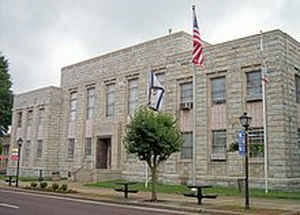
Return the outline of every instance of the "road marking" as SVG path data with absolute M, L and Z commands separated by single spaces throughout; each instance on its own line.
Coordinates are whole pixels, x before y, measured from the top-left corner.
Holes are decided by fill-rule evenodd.
M 58 199 L 71 201 L 84 203 L 89 204 L 101 205 L 115 207 L 126 208 L 133 209 L 137 209 L 146 211 L 163 212 L 175 214 L 179 214 L 183 215 L 190 214 L 196 214 L 190 212 L 188 213 L 184 211 L 177 211 L 176 210 L 168 209 L 152 208 L 151 206 L 147 206 L 143 207 L 144 206 L 125 205 L 114 203 L 98 202 L 102 200 L 96 201 L 98 200 L 92 201 L 94 200 L 75 199 L 66 197 L 53 196 L 38 194 L 32 193 L 28 193 L 20 191 L 20 192 L 17 193 L 30 196 L 36 196 L 46 198 Z M 4 190 L 2 190 L 0 189 L 1 192 L 14 193 L 16 193 L 14 191 Z M 16 206 L 15 206 L 15 207 L 19 208 Z
M 20 208 L 17 206 L 4 203 L 0 203 L 0 207 L 6 207 L 16 209 Z

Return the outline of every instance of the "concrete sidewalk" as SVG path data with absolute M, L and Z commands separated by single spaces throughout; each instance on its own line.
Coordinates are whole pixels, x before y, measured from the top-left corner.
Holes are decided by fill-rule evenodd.
M 206 212 L 212 214 L 268 214 L 272 215 L 283 214 L 300 214 L 300 200 L 273 199 L 255 198 L 250 198 L 250 206 L 252 210 L 246 212 L 238 208 L 244 208 L 244 198 L 240 197 L 230 197 L 218 196 L 217 199 L 203 199 L 202 205 L 198 205 L 196 198 L 185 197 L 180 194 L 173 194 L 157 193 L 159 202 L 150 202 L 151 194 L 150 192 L 139 192 L 136 194 L 129 194 L 129 198 L 125 200 L 123 193 L 116 192 L 112 189 L 87 187 L 80 183 L 74 183 L 68 182 L 68 188 L 79 192 L 76 194 L 68 194 L 67 196 L 71 197 L 88 199 L 125 204 L 129 204 L 150 207 L 154 207 L 171 209 L 184 211 L 192 213 Z M 24 186 L 31 183 L 21 183 L 20 186 Z M 47 184 L 53 183 L 51 181 Z M 60 182 L 61 185 L 64 182 Z

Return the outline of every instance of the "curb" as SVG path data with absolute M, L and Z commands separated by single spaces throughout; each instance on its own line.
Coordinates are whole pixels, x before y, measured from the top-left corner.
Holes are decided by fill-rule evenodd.
M 135 202 L 131 200 L 119 201 L 111 199 L 107 199 L 99 197 L 91 198 L 93 197 L 86 197 L 74 194 L 65 194 L 55 193 L 27 190 L 22 188 L 8 187 L 0 186 L 0 189 L 5 190 L 13 191 L 23 193 L 27 193 L 38 194 L 42 195 L 49 196 L 63 197 L 73 199 L 86 200 L 98 202 L 109 203 L 123 205 L 127 205 L 143 207 L 147 208 L 164 209 L 172 211 L 178 211 L 192 213 L 210 213 L 216 215 L 239 215 L 242 214 L 238 212 L 219 210 L 215 209 L 195 208 L 189 208 L 182 206 L 179 207 L 166 205 L 161 205 L 158 203 Z M 252 214 L 247 214 L 250 215 Z

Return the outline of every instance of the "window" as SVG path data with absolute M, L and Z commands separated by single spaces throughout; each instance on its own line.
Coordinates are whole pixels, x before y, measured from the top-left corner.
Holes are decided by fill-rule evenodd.
M 38 140 L 37 143 L 37 156 L 35 157 L 40 158 L 42 157 L 43 145 L 43 141 L 42 140 Z
M 73 159 L 74 155 L 75 140 L 76 139 L 69 139 L 68 145 L 67 158 L 69 159 Z
M 212 154 L 215 154 L 219 156 L 213 156 L 213 159 L 225 159 L 226 147 L 226 130 L 216 130 L 212 132 Z
M 40 108 L 39 111 L 39 123 L 38 121 L 39 126 L 42 126 L 44 121 L 44 117 L 45 109 L 44 108 Z
M 44 124 L 44 117 L 45 109 L 44 108 L 40 108 L 39 110 L 38 127 L 39 130 L 42 129 L 42 128 Z
M 93 115 L 94 115 L 95 103 L 95 89 L 94 87 L 92 88 L 88 88 L 87 91 L 87 119 L 92 119 Z
M 262 84 L 261 71 L 255 71 L 246 73 L 247 75 L 247 100 L 261 100 L 262 98 Z
M 263 157 L 264 155 L 264 129 L 262 128 L 250 128 L 252 129 L 248 131 L 249 141 L 249 153 L 250 157 Z
M 211 79 L 211 83 L 212 103 L 214 104 L 218 104 L 225 103 L 226 101 L 226 86 L 225 77 L 220 77 L 222 78 L 217 78 Z
M 85 154 L 86 156 L 90 156 L 91 154 L 91 148 L 92 142 L 92 138 L 86 138 L 85 150 Z
M 115 84 L 109 84 L 111 85 L 107 85 L 106 90 L 106 116 L 109 117 L 113 117 L 115 114 Z
M 18 112 L 17 115 L 17 126 L 18 128 L 22 127 L 22 112 Z
M 33 111 L 31 110 L 30 109 L 27 113 L 26 132 L 27 139 L 30 139 L 32 131 L 31 133 L 32 122 L 33 116 Z
M 74 121 L 76 117 L 77 101 L 77 92 L 72 92 L 70 96 L 70 121 Z
M 192 159 L 193 142 L 193 133 L 191 132 L 187 133 L 183 133 L 183 137 L 184 141 L 182 147 L 181 155 L 181 159 Z
M 29 139 L 28 142 L 27 140 L 24 146 L 24 156 L 23 157 L 24 161 L 28 161 L 30 157 L 31 142 Z
M 295 78 L 296 92 L 296 103 L 300 103 L 300 76 L 296 75 Z
M 180 85 L 180 103 L 193 102 L 193 89 L 192 82 L 188 82 L 190 83 L 184 83 Z
M 133 80 L 129 80 L 128 85 L 129 83 L 129 102 L 128 106 L 129 110 L 129 114 L 133 114 L 138 104 L 138 79 L 131 79 Z
M 299 155 L 300 155 L 300 130 L 298 127 L 297 131 L 296 144 L 296 154 Z
M 32 125 L 33 112 L 31 109 L 29 112 L 28 110 L 27 117 L 27 127 L 31 127 Z

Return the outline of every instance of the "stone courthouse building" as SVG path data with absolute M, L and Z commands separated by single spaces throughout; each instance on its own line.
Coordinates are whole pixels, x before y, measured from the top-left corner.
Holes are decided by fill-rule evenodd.
M 138 161 L 135 156 L 127 154 L 122 143 L 122 138 L 130 116 L 136 107 L 147 103 L 147 76 L 150 66 L 166 89 L 163 110 L 176 116 L 185 140 L 181 152 L 175 154 L 159 168 L 159 180 L 170 183 L 183 183 L 190 182 L 192 178 L 193 125 L 193 108 L 196 113 L 196 123 L 195 172 L 197 181 L 214 181 L 218 183 L 235 183 L 236 179 L 244 176 L 244 160 L 237 152 L 231 150 L 236 140 L 236 135 L 241 129 L 239 118 L 246 111 L 252 118 L 249 134 L 250 150 L 249 166 L 250 170 L 250 183 L 257 186 L 262 186 L 264 182 L 264 143 L 261 69 L 264 61 L 268 69 L 267 76 L 268 80 L 266 89 L 268 144 L 268 174 L 270 187 L 300 188 L 300 43 L 280 30 L 275 30 L 214 45 L 205 43 L 204 53 L 205 59 L 203 67 L 194 67 L 191 63 L 192 37 L 184 32 L 175 33 L 84 61 L 62 68 L 60 87 L 48 87 L 16 95 L 14 101 L 11 145 L 15 148 L 17 139 L 21 137 L 23 141 L 20 173 L 24 176 L 38 175 L 41 169 L 46 177 L 58 172 L 61 176 L 83 181 L 96 181 L 120 178 L 124 178 L 141 181 L 145 179 L 145 164 Z M 195 104 L 193 104 L 193 74 L 195 74 L 196 85 Z M 11 161 L 9 165 L 10 174 L 14 174 L 16 163 Z M 260 50 L 261 37 L 263 41 L 263 53 Z

